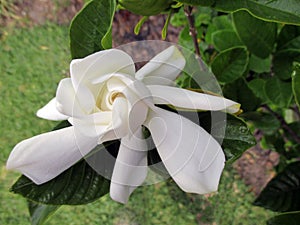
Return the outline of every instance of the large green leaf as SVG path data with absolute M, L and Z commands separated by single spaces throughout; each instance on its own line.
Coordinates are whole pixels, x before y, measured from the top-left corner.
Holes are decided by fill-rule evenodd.
M 107 48 L 111 48 L 112 43 L 111 34 L 111 30 L 112 22 L 115 10 L 116 4 L 115 0 L 93 0 L 88 3 L 74 18 L 71 24 L 70 29 L 70 47 L 71 51 L 72 59 L 82 58 L 93 53 Z
M 178 2 L 185 3 L 191 5 L 197 5 L 206 6 L 210 6 L 216 1 L 214 0 L 177 0 Z
M 60 206 L 56 205 L 48 205 L 40 204 L 30 201 L 28 201 L 28 206 L 31 219 L 31 225 L 42 225 Z
M 219 51 L 223 51 L 234 47 L 241 46 L 243 45 L 236 33 L 236 32 L 230 29 L 231 30 L 221 30 L 217 31 L 212 34 L 212 42 L 215 48 Z
M 209 6 L 213 6 L 216 10 L 226 12 L 233 12 L 241 10 L 247 10 L 251 14 L 256 17 L 263 20 L 268 21 L 287 24 L 291 24 L 300 25 L 300 19 L 299 0 L 234 0 L 236 1 L 230 0 L 213 0 L 209 1 L 209 0 L 205 1 L 199 0 L 181 0 L 179 1 L 198 5 Z
M 279 79 L 275 77 L 272 77 L 265 82 L 265 92 L 270 101 L 271 102 L 277 106 L 281 108 L 285 108 L 289 106 L 292 98 L 292 89 L 291 82 L 284 82 Z
M 241 115 L 241 117 L 247 120 L 247 121 L 251 121 L 254 124 L 255 128 L 261 130 L 266 135 L 271 135 L 275 133 L 280 127 L 280 122 L 274 116 L 267 113 L 259 112 L 249 112 Z
M 298 210 L 297 212 L 293 212 L 285 213 L 280 214 L 272 218 L 267 221 L 267 225 L 299 225 L 300 217 L 300 213 Z
M 110 182 L 95 171 L 93 169 L 85 160 L 82 160 L 77 163 L 53 179 L 41 185 L 37 185 L 30 180 L 30 179 L 23 175 L 18 179 L 11 189 L 12 192 L 19 194 L 28 199 L 42 204 L 63 205 L 63 204 L 72 205 L 85 204 L 96 200 L 107 193 L 108 194 Z M 114 151 L 114 150 L 119 148 L 119 141 L 110 141 L 96 147 L 95 151 L 105 150 L 103 148 Z
M 254 137 L 251 133 L 247 126 L 247 125 L 242 119 L 232 115 L 228 114 L 227 116 L 226 125 L 225 136 L 223 140 L 222 146 L 226 156 L 227 162 L 230 163 L 234 162 L 237 159 L 248 149 L 256 144 L 256 141 Z M 218 124 L 215 124 L 215 129 L 221 131 L 221 127 L 218 128 Z M 220 138 L 215 133 L 215 138 Z
M 232 81 L 236 80 L 244 75 L 245 71 L 246 71 L 249 60 L 248 54 L 245 48 L 243 47 L 237 47 L 235 48 L 229 49 L 222 52 L 218 55 L 217 56 L 212 63 L 211 67 L 213 72 L 217 78 L 219 82 L 226 83 L 232 82 Z
M 293 62 L 296 61 L 300 62 L 300 27 L 288 25 L 287 25 L 282 28 L 277 40 L 277 47 L 273 62 L 274 71 L 275 75 L 281 79 L 286 80 L 291 78 L 292 70 L 293 72 Z
M 220 11 L 228 12 L 232 12 L 237 11 L 242 9 L 246 10 L 254 16 L 267 21 L 277 22 L 281 23 L 290 24 L 300 25 L 300 12 L 299 8 L 300 8 L 299 0 L 235 0 L 237 1 L 223 0 L 224 1 L 215 0 L 215 2 L 213 5 L 214 8 Z
M 247 47 L 250 52 L 261 58 L 265 58 L 269 56 L 273 49 L 276 39 L 277 27 L 275 23 L 267 22 L 258 19 L 249 14 L 247 11 L 241 10 L 233 13 L 233 19 L 237 33 L 242 41 Z
M 280 173 L 271 180 L 257 198 L 254 203 L 254 205 L 259 206 L 275 211 L 279 212 L 296 211 L 300 210 L 300 161 L 289 164 L 281 173 Z
M 292 75 L 292 87 L 295 100 L 298 106 L 299 109 L 300 107 L 300 64 L 296 64 L 298 65 L 295 65 L 295 69 L 293 74 Z
M 261 100 L 258 98 L 256 96 L 253 92 L 247 85 L 247 84 L 243 78 L 241 78 L 231 83 L 226 84 L 223 88 L 223 92 L 224 96 L 230 99 L 240 103 L 241 105 L 242 110 L 246 112 L 249 111 L 253 111 L 257 109 L 261 103 Z
M 292 40 L 297 39 L 298 36 L 300 36 L 300 28 L 299 26 L 289 25 L 285 25 L 281 30 L 278 36 L 277 41 L 277 50 L 281 50 L 287 48 L 284 46 L 289 46 L 291 42 L 295 42 Z
M 192 112 L 178 112 L 182 115 L 196 123 L 200 123 L 202 127 L 214 137 L 221 144 L 226 157 L 227 162 L 231 163 L 241 156 L 245 151 L 251 147 L 256 144 L 255 138 L 251 133 L 246 124 L 242 119 L 232 115 L 228 114 L 226 115 L 222 112 L 198 112 L 198 117 L 195 117 L 195 114 Z M 223 120 L 226 119 L 226 121 Z

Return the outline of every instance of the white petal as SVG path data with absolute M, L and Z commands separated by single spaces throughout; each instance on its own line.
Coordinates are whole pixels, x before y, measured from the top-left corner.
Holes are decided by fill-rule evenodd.
M 72 121 L 72 125 L 79 131 L 86 136 L 91 137 L 99 137 L 103 135 L 110 127 L 112 123 L 112 112 L 110 111 L 105 111 L 103 112 L 99 112 L 88 115 L 83 117 L 77 118 L 73 118 Z
M 135 133 L 135 135 L 130 138 L 127 136 L 121 139 L 121 143 L 118 155 L 115 164 L 112 177 L 110 188 L 110 195 L 112 199 L 118 202 L 122 203 L 126 203 L 130 195 L 134 190 L 136 188 L 142 184 L 145 179 L 147 175 L 147 145 L 145 140 L 144 140 L 141 128 Z
M 112 127 L 115 133 L 116 137 L 121 138 L 127 135 L 129 131 L 129 126 L 128 122 L 129 112 L 128 101 L 123 97 L 117 97 L 114 101 L 113 105 L 112 118 Z
M 147 85 L 148 89 L 151 91 L 154 103 L 157 104 L 170 104 L 174 106 L 187 109 L 204 110 L 209 110 L 216 111 L 223 110 L 232 113 L 239 112 L 240 104 L 225 98 L 191 91 L 184 89 L 173 87 L 157 85 Z
M 51 99 L 46 105 L 37 111 L 36 115 L 39 117 L 44 119 L 58 121 L 62 120 L 66 120 L 70 117 L 61 113 L 57 110 L 56 105 L 57 103 L 56 98 Z
M 67 169 L 79 160 L 93 148 L 97 145 L 97 139 L 93 138 L 87 138 L 75 133 L 73 126 L 66 128 L 35 136 L 21 142 L 15 146 L 10 155 L 7 162 L 7 169 L 17 170 L 24 174 L 37 184 L 42 184 L 52 179 Z
M 70 67 L 72 81 L 75 88 L 76 89 L 80 83 L 84 83 L 87 81 L 89 82 L 94 79 L 102 76 L 106 74 L 117 73 L 117 72 L 126 74 L 134 76 L 135 70 L 134 62 L 130 56 L 126 53 L 120 50 L 114 49 L 110 49 L 108 50 L 100 51 L 81 59 L 72 60 Z
M 171 46 L 157 55 L 152 59 L 143 67 L 136 73 L 136 78 L 143 81 L 146 85 L 147 84 L 174 85 L 175 80 L 179 74 L 183 69 L 185 65 L 185 60 L 180 52 L 175 46 Z
M 57 106 L 56 106 L 58 110 L 62 113 L 71 117 L 76 116 L 81 116 L 85 114 L 83 110 L 80 106 L 78 100 L 77 100 L 75 91 L 72 85 L 71 79 L 70 78 L 66 78 L 61 80 L 58 86 L 56 94 Z
M 161 109 L 156 109 L 156 112 L 152 111 L 149 112 L 149 120 L 145 124 L 149 129 L 160 156 L 166 168 L 180 188 L 187 192 L 202 194 L 212 192 L 217 190 L 218 185 L 225 161 L 225 157 L 221 148 L 217 141 L 201 127 L 181 116 L 171 112 Z

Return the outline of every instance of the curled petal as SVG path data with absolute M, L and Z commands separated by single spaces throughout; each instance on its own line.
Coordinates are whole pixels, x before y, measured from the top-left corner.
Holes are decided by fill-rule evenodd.
M 202 194 L 212 192 L 217 190 L 218 184 L 225 161 L 225 157 L 219 143 L 209 134 L 202 128 L 189 120 L 177 114 L 158 108 L 154 111 L 149 111 L 149 118 L 145 124 L 150 131 L 154 142 L 157 148 L 159 154 L 165 166 L 169 173 L 182 190 L 188 192 Z
M 72 85 L 71 80 L 70 78 L 66 78 L 61 80 L 58 86 L 56 94 L 57 106 L 58 111 L 70 117 L 74 117 L 72 116 L 78 117 L 83 116 L 85 113 L 83 109 L 81 108 L 77 98 L 76 95 L 75 91 Z
M 77 118 L 72 118 L 71 124 L 80 132 L 84 135 L 90 137 L 99 137 L 105 134 L 111 126 L 112 122 L 112 112 L 110 111 L 102 111 L 104 112 L 99 112 L 88 115 L 83 117 Z
M 230 113 L 234 113 L 238 112 L 240 108 L 240 104 L 225 98 L 191 91 L 184 89 L 173 87 L 157 85 L 147 85 L 148 89 L 151 91 L 154 103 L 157 104 L 170 104 L 174 106 L 187 109 L 202 110 L 207 110 L 216 111 L 223 110 Z
M 127 136 L 121 139 L 121 143 L 118 155 L 115 164 L 112 177 L 110 189 L 110 195 L 112 199 L 121 203 L 126 203 L 130 195 L 134 190 L 136 188 L 142 184 L 145 179 L 147 175 L 147 146 L 146 142 L 143 138 L 142 132 L 140 127 L 137 131 L 134 136 L 131 137 Z
M 56 105 L 57 103 L 56 98 L 51 99 L 46 105 L 37 111 L 36 115 L 39 117 L 44 119 L 58 121 L 62 120 L 66 120 L 70 117 L 61 113 L 57 110 Z
M 76 90 L 80 83 L 84 84 L 98 77 L 100 77 L 106 74 L 118 73 L 122 73 L 134 76 L 135 70 L 134 63 L 131 57 L 126 53 L 120 50 L 114 49 L 110 49 L 108 50 L 100 51 L 81 59 L 72 60 L 70 67 L 72 82 Z
M 17 170 L 24 174 L 37 184 L 42 184 L 52 179 L 70 167 L 83 157 L 83 154 L 87 154 L 90 150 L 96 146 L 97 142 L 97 138 L 88 138 L 83 136 L 76 132 L 73 127 L 66 128 L 39 135 L 25 140 L 16 145 L 9 157 L 6 165 L 7 169 Z
M 147 85 L 153 84 L 168 85 L 174 85 L 175 80 L 179 74 L 183 69 L 185 65 L 185 60 L 180 52 L 175 46 L 171 46 L 157 55 L 153 58 L 143 67 L 136 73 L 136 78 L 143 81 Z

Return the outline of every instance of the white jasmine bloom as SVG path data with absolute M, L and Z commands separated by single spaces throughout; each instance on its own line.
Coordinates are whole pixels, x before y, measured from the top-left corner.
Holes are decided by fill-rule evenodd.
M 228 99 L 190 91 L 172 86 L 175 80 L 185 65 L 185 60 L 178 49 L 172 46 L 162 52 L 155 57 L 136 73 L 132 58 L 121 50 L 112 49 L 98 52 L 82 59 L 76 59 L 71 62 L 70 69 L 71 76 L 61 80 L 58 86 L 55 98 L 37 112 L 37 116 L 50 120 L 68 120 L 73 126 L 32 137 L 17 144 L 11 153 L 7 162 L 7 168 L 17 170 L 24 174 L 37 184 L 41 184 L 54 178 L 74 164 L 92 150 L 95 146 L 109 140 L 120 139 L 121 143 L 111 179 L 110 196 L 116 201 L 124 203 L 128 201 L 129 196 L 136 187 L 142 184 L 147 174 L 147 147 L 142 132 L 142 125 L 149 129 L 161 159 L 169 173 L 183 191 L 202 194 L 216 191 L 225 160 L 224 154 L 218 142 L 200 126 L 177 114 L 157 107 L 155 104 L 170 104 L 181 108 L 207 110 L 224 110 L 233 113 L 239 110 L 239 104 Z

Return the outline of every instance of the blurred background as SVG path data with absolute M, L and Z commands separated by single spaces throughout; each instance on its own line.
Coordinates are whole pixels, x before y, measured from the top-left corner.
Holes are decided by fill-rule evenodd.
M 0 148 L 0 224 L 9 225 L 30 224 L 30 220 L 25 199 L 9 192 L 10 186 L 18 179 L 19 173 L 6 171 L 5 166 L 6 160 L 11 150 L 15 144 L 22 140 L 52 129 L 57 123 L 44 120 L 35 117 L 35 112 L 53 97 L 59 80 L 69 75 L 69 66 L 70 60 L 68 28 L 71 20 L 76 13 L 86 2 L 82 0 L 0 0 Z M 153 185 L 140 187 L 132 195 L 127 205 L 122 205 L 113 201 L 107 196 L 91 204 L 80 206 L 62 206 L 46 224 L 76 225 L 85 224 L 142 225 L 153 224 L 196 225 L 216 224 L 221 225 L 252 225 L 263 224 L 272 214 L 271 212 L 251 205 L 253 201 L 267 183 L 275 174 L 273 168 L 278 162 L 278 155 L 274 152 L 262 150 L 257 146 L 246 151 L 242 157 L 232 165 L 227 166 L 222 177 L 219 192 L 202 196 L 183 193 L 172 181 L 168 181 Z M 120 10 L 115 15 L 113 27 L 113 40 L 115 46 L 138 40 L 161 40 L 161 31 L 166 19 L 166 15 L 152 16 L 142 27 L 139 35 L 135 35 L 133 31 L 134 27 L 141 17 L 124 10 Z M 179 32 L 184 27 L 174 27 L 170 24 L 166 41 L 177 43 Z

